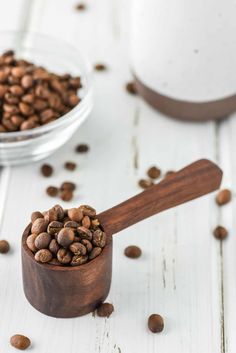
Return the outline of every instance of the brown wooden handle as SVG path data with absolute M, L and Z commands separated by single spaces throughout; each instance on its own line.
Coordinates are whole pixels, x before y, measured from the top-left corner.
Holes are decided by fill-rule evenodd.
M 150 187 L 143 192 L 110 209 L 103 212 L 98 217 L 106 233 L 112 235 L 140 221 L 163 211 L 217 190 L 220 186 L 223 174 L 220 168 L 212 162 L 205 159 L 203 159 L 189 165 L 183 169 L 167 177 L 159 183 Z

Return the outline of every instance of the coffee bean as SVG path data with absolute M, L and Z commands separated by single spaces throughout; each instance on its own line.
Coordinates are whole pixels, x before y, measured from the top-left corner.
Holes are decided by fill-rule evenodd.
M 89 255 L 89 259 L 92 260 L 101 254 L 102 250 L 102 248 L 98 247 L 94 247 L 91 251 Z
M 146 189 L 155 184 L 152 182 L 154 181 L 146 179 L 142 179 L 138 181 L 139 186 L 143 189 Z
M 39 218 L 35 220 L 32 225 L 31 230 L 32 233 L 39 234 L 45 232 L 47 228 L 49 222 L 43 218 Z
M 148 321 L 148 327 L 151 332 L 155 333 L 159 333 L 163 331 L 164 327 L 164 321 L 162 317 L 160 315 L 156 314 L 152 314 L 149 318 Z
M 147 172 L 147 174 L 151 179 L 155 179 L 159 178 L 161 174 L 161 170 L 158 168 L 154 166 L 152 167 L 150 167 Z
M 8 242 L 9 241 L 4 240 L 0 240 L 0 254 L 4 254 L 9 252 L 10 248 L 10 246 Z
M 129 82 L 126 84 L 126 88 L 127 92 L 133 95 L 136 95 L 137 94 L 137 90 L 134 82 Z
M 88 258 L 88 256 L 86 255 L 75 255 L 72 257 L 71 264 L 73 266 L 78 266 L 83 264 L 87 262 Z
M 48 196 L 52 197 L 56 197 L 58 194 L 59 190 L 58 188 L 53 186 L 49 186 L 48 188 L 47 186 L 46 192 L 48 195 Z
M 71 252 L 63 248 L 61 248 L 57 253 L 57 258 L 60 263 L 64 264 L 68 264 L 70 263 L 72 259 L 72 255 Z
M 41 171 L 42 175 L 45 177 L 50 177 L 53 173 L 53 168 L 52 166 L 48 164 L 44 164 L 43 166 L 42 164 Z
M 103 303 L 99 305 L 96 311 L 96 312 L 99 317 L 106 317 L 108 318 L 112 314 L 114 310 L 114 306 L 110 303 Z
M 38 251 L 37 251 L 35 255 L 35 260 L 38 261 L 36 262 L 47 263 L 52 260 L 52 256 L 53 257 L 51 252 L 47 249 L 42 249 Z
M 55 209 L 57 213 L 57 217 L 59 221 L 62 221 L 64 219 L 65 213 L 63 209 L 60 205 L 55 205 L 54 208 Z
M 141 256 L 142 252 L 140 248 L 134 245 L 133 245 L 126 247 L 124 251 L 124 253 L 127 257 L 135 259 L 135 258 L 139 258 Z
M 92 232 L 88 229 L 82 226 L 80 227 L 78 227 L 77 230 L 79 234 L 81 237 L 82 238 L 90 240 L 92 240 Z
M 31 344 L 31 342 L 29 338 L 23 335 L 17 334 L 10 338 L 10 343 L 13 347 L 18 349 L 23 350 L 27 349 Z
M 90 206 L 88 205 L 82 205 L 78 208 L 81 210 L 82 210 L 84 216 L 95 217 L 96 215 L 96 210 Z
M 91 222 L 89 217 L 88 216 L 84 216 L 86 217 L 83 217 L 82 222 L 82 226 L 89 229 L 91 225 Z
M 66 190 L 73 191 L 77 188 L 76 187 L 75 183 L 66 181 L 67 182 L 64 182 L 62 183 L 60 188 L 62 192 L 63 191 Z
M 63 228 L 63 230 L 62 228 L 58 234 L 57 239 L 57 240 L 59 244 L 66 248 L 67 247 L 71 244 L 73 243 L 74 239 L 74 231 L 69 228 Z
M 35 245 L 35 240 L 38 235 L 36 234 L 31 234 L 31 235 L 27 237 L 26 243 L 29 249 L 33 252 L 37 252 L 38 250 L 36 246 Z
M 89 151 L 89 146 L 86 144 L 80 144 L 76 146 L 75 151 L 78 153 L 85 153 Z
M 51 238 L 50 234 L 49 234 L 45 232 L 44 233 L 40 233 L 36 238 L 35 241 L 34 245 L 35 243 L 36 248 L 40 250 L 41 249 L 45 249 L 49 246 L 51 239 Z
M 106 234 L 101 230 L 100 229 L 96 230 L 93 234 L 93 243 L 95 246 L 103 248 L 106 244 Z
M 44 218 L 49 222 L 56 221 L 58 220 L 58 216 L 57 211 L 55 208 L 52 208 L 50 209 L 46 212 L 45 213 Z
M 56 255 L 60 248 L 60 247 L 57 241 L 55 240 L 57 239 L 52 239 L 49 245 L 49 250 L 55 255 Z
M 214 230 L 213 233 L 216 239 L 220 239 L 221 240 L 225 239 L 228 235 L 228 232 L 226 228 L 221 226 L 217 226 Z
M 72 162 L 66 162 L 64 165 L 65 169 L 66 169 L 70 171 L 74 171 L 76 168 L 76 163 Z
M 59 232 L 63 227 L 63 223 L 58 221 L 53 221 L 51 222 L 50 222 L 48 226 L 47 231 L 50 235 L 54 235 L 59 233 Z
M 65 222 L 64 225 L 65 228 L 73 228 L 71 229 L 75 230 L 79 227 L 79 223 L 78 223 L 75 221 L 74 221 L 69 220 Z
M 81 239 L 81 244 L 82 244 L 86 247 L 87 253 L 91 252 L 93 248 L 93 246 L 89 240 L 85 239 Z
M 63 190 L 62 192 L 61 190 L 60 196 L 61 200 L 66 201 L 64 202 L 68 202 L 72 200 L 73 196 L 73 191 L 69 190 Z
M 68 212 L 68 217 L 73 221 L 80 222 L 83 218 L 83 213 L 81 209 L 77 208 L 71 208 L 73 209 L 69 209 Z
M 232 195 L 231 191 L 227 189 L 224 189 L 220 191 L 219 192 L 216 197 L 216 201 L 219 206 L 225 205 L 226 204 L 230 202 L 232 197 Z
M 23 76 L 21 80 L 21 84 L 23 88 L 28 89 L 32 87 L 33 85 L 33 79 L 31 75 L 26 74 L 26 75 Z
M 94 69 L 97 71 L 106 71 L 107 69 L 106 65 L 105 65 L 101 63 L 98 63 L 94 65 Z
M 87 251 L 85 246 L 82 244 L 78 242 L 75 242 L 71 244 L 69 248 L 72 253 L 76 255 L 85 255 Z
M 39 218 L 44 218 L 43 214 L 41 212 L 37 211 L 36 211 L 32 213 L 31 217 L 31 221 L 33 224 L 35 220 Z
M 86 9 L 86 5 L 84 3 L 80 3 L 76 5 L 76 10 L 80 11 L 84 11 Z

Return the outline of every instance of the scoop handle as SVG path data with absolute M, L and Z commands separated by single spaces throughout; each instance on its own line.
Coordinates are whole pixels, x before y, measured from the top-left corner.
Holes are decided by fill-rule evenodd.
M 221 169 L 214 163 L 206 159 L 202 159 L 195 162 L 167 177 L 159 183 L 149 188 L 137 195 L 99 214 L 98 217 L 106 233 L 112 235 L 141 221 L 160 212 L 171 208 L 202 196 L 219 189 L 223 174 Z

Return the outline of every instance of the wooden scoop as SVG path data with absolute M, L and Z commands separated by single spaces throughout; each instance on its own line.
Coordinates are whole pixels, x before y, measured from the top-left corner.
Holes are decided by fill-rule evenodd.
M 222 176 L 222 172 L 218 166 L 207 160 L 200 160 L 179 171 L 134 197 L 98 215 L 100 222 L 108 236 L 107 244 L 99 256 L 93 260 L 83 265 L 76 267 L 70 267 L 56 266 L 48 264 L 43 264 L 36 262 L 32 253 L 25 244 L 30 231 L 31 225 L 28 226 L 24 232 L 22 239 L 22 266 L 24 291 L 27 298 L 32 305 L 38 310 L 49 316 L 65 318 L 79 316 L 94 311 L 98 304 L 105 300 L 109 292 L 111 282 L 112 268 L 112 235 L 138 222 L 155 214 L 199 197 L 214 191 L 220 187 Z

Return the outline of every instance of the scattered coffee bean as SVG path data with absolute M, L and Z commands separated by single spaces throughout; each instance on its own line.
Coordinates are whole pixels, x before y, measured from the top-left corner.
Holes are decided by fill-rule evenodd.
M 76 187 L 75 183 L 66 181 L 62 183 L 60 189 L 61 191 L 68 190 L 73 191 L 77 188 Z
M 89 146 L 86 144 L 78 144 L 75 149 L 76 152 L 79 153 L 85 153 L 89 151 Z
M 154 185 L 153 181 L 148 179 L 140 179 L 138 183 L 138 184 L 142 189 L 146 189 L 153 185 Z
M 42 175 L 45 177 L 50 177 L 53 173 L 53 168 L 52 166 L 48 164 L 44 164 L 43 166 L 42 164 L 41 171 Z
M 56 197 L 58 194 L 59 190 L 58 188 L 53 186 L 49 186 L 48 188 L 47 186 L 46 192 L 48 195 L 48 196 L 52 197 Z
M 31 344 L 31 342 L 29 338 L 25 336 L 18 334 L 16 334 L 10 338 L 10 343 L 13 347 L 18 349 L 23 350 L 27 349 Z
M 88 205 L 81 205 L 81 207 L 64 210 L 60 205 L 56 205 L 47 211 L 42 213 L 38 211 L 34 212 L 31 217 L 33 221 L 30 233 L 26 240 L 27 247 L 34 253 L 36 262 L 46 263 L 63 266 L 64 265 L 79 266 L 94 259 L 100 255 L 106 244 L 106 235 L 100 227 L 100 223 L 96 217 L 96 213 L 95 209 Z
M 84 11 L 86 9 L 86 5 L 84 3 L 80 3 L 76 5 L 76 10 L 80 11 Z
M 137 90 L 134 82 L 129 82 L 126 84 L 126 88 L 127 92 L 131 93 L 129 94 L 135 95 L 137 94 Z
M 218 226 L 214 229 L 213 234 L 215 237 L 216 238 L 221 240 L 225 239 L 228 235 L 228 233 L 227 229 L 222 226 Z
M 167 171 L 165 175 L 165 177 L 168 177 L 174 174 L 176 172 L 172 171 Z
M 161 170 L 158 168 L 154 166 L 152 167 L 150 167 L 147 172 L 147 174 L 151 179 L 155 179 L 159 178 L 161 174 Z
M 132 245 L 127 247 L 126 247 L 124 251 L 124 254 L 128 257 L 133 259 L 138 258 L 141 256 L 142 252 L 140 248 L 134 245 Z
M 163 331 L 164 327 L 164 321 L 162 317 L 160 315 L 156 314 L 151 314 L 148 320 L 148 327 L 151 332 L 155 333 L 159 333 Z
M 61 200 L 66 201 L 64 202 L 68 202 L 72 200 L 73 196 L 73 191 L 69 190 L 63 190 L 62 192 L 61 190 L 60 196 Z
M 114 310 L 114 306 L 112 304 L 108 303 L 103 303 L 99 305 L 96 311 L 97 315 L 100 317 L 106 317 L 108 318 L 112 314 Z
M 8 241 L 4 240 L 0 240 L 0 253 L 3 254 L 8 253 L 10 249 L 10 245 L 9 245 Z
M 216 197 L 216 201 L 219 206 L 225 205 L 226 204 L 230 202 L 232 197 L 232 195 L 231 191 L 227 189 L 224 189 L 220 191 L 219 192 Z
M 66 169 L 70 171 L 74 171 L 76 168 L 76 163 L 72 162 L 66 162 L 64 165 L 65 169 Z
M 97 71 L 106 71 L 107 69 L 106 65 L 105 65 L 101 63 L 98 63 L 94 65 L 94 69 Z

